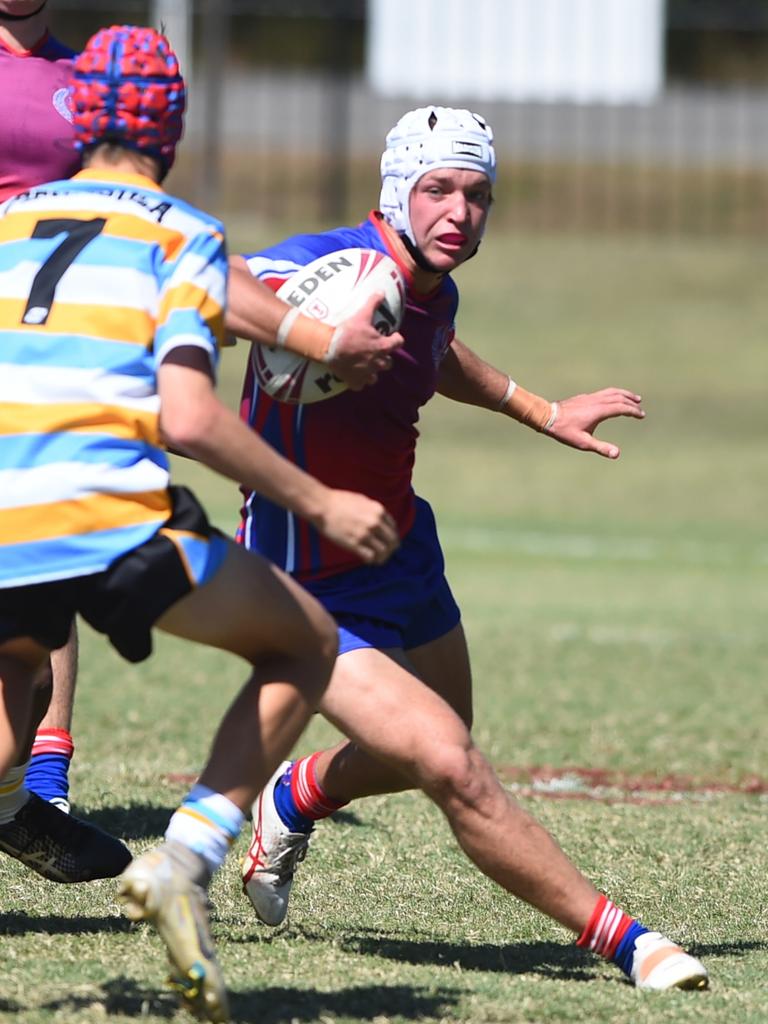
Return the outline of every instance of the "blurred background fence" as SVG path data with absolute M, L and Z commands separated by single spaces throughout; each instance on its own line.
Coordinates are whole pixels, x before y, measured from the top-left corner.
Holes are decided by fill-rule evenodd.
M 164 25 L 180 55 L 191 84 L 187 137 L 170 184 L 174 190 L 227 218 L 240 215 L 312 225 L 359 220 L 378 199 L 378 161 L 386 132 L 405 109 L 431 102 L 467 106 L 482 113 L 495 128 L 500 165 L 494 223 L 531 230 L 755 236 L 768 230 L 768 2 L 762 0 L 309 0 L 52 0 L 52 26 L 57 37 L 77 48 L 100 25 L 123 21 Z

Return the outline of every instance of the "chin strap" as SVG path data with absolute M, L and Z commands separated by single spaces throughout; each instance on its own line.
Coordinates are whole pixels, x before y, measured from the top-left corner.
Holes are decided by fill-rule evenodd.
M 398 232 L 399 236 L 418 268 L 426 272 L 439 275 L 443 273 L 434 267 L 424 256 L 421 251 L 411 240 L 406 233 Z
M 423 255 L 421 251 L 411 240 L 407 234 L 403 233 L 398 233 L 409 253 L 419 268 L 429 273 L 444 276 L 445 272 L 437 270 Z M 462 261 L 462 265 L 474 257 L 479 252 L 480 243 L 479 241 L 474 250 Z
M 41 12 L 45 7 L 47 3 L 47 0 L 43 0 L 39 7 L 26 14 L 13 14 L 5 12 L 0 12 L 0 21 L 21 22 L 32 18 Z

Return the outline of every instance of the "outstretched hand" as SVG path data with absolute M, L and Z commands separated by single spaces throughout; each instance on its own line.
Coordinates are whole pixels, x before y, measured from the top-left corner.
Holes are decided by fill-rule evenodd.
M 593 452 L 610 459 L 618 459 L 621 450 L 613 443 L 601 441 L 593 436 L 595 429 L 605 420 L 622 416 L 642 419 L 646 415 L 641 406 L 641 396 L 625 389 L 607 388 L 593 393 L 577 395 L 558 402 L 558 409 L 555 422 L 546 432 L 561 443 L 580 450 Z
M 358 311 L 339 325 L 335 339 L 335 353 L 330 365 L 335 375 L 347 383 L 352 390 L 359 390 L 376 382 L 379 373 L 390 369 L 392 365 L 392 353 L 403 344 L 403 336 L 397 332 L 387 336 L 380 334 L 373 323 L 375 310 L 384 297 L 382 293 L 372 295 Z

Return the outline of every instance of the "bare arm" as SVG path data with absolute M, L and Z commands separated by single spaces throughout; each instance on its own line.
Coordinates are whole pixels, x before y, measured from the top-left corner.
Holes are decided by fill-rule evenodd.
M 373 313 L 383 296 L 372 296 L 362 309 L 335 328 L 316 320 L 301 315 L 284 339 L 284 347 L 300 355 L 328 363 L 333 372 L 355 390 L 375 382 L 379 372 L 391 368 L 391 353 L 403 343 L 401 334 L 382 336 L 373 325 Z M 252 275 L 244 258 L 238 255 L 229 256 L 229 278 L 226 321 L 227 331 L 257 343 L 275 344 L 279 328 L 285 316 L 293 307 L 278 298 L 272 290 Z
M 455 337 L 442 362 L 438 382 L 439 393 L 452 400 L 496 411 L 507 388 L 508 376 L 485 361 L 457 338 Z
M 243 256 L 231 255 L 229 259 L 229 276 L 227 296 L 226 325 L 227 329 L 238 336 L 252 341 L 274 345 L 278 328 L 283 318 L 290 308 L 288 304 L 278 298 L 272 290 L 251 274 Z
M 329 488 L 281 456 L 217 399 L 214 390 L 205 353 L 191 347 L 174 349 L 158 369 L 158 389 L 161 405 L 160 424 L 164 440 L 170 447 L 196 459 L 220 474 L 260 493 L 270 500 L 306 519 L 333 542 L 353 552 L 365 562 L 380 564 L 386 560 L 399 543 L 396 527 L 391 517 L 379 503 L 359 494 Z
M 509 394 L 511 381 L 508 375 L 489 364 L 456 338 L 442 362 L 438 386 L 438 392 L 453 400 L 500 412 L 547 434 L 561 443 L 580 450 L 593 452 L 611 459 L 619 458 L 620 450 L 616 445 L 594 438 L 594 431 L 604 420 L 622 416 L 641 419 L 645 416 L 639 395 L 622 388 L 607 388 L 593 393 L 577 395 L 554 403 L 517 387 Z

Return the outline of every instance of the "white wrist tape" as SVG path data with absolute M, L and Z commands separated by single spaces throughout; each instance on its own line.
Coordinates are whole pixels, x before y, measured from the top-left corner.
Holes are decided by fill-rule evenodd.
M 286 312 L 279 325 L 276 334 L 276 345 L 281 348 L 285 346 L 286 340 L 292 327 L 300 313 L 299 308 L 293 307 Z
M 558 406 L 544 398 L 528 391 L 509 377 L 506 390 L 498 405 L 496 410 L 511 416 L 520 422 L 538 431 L 545 431 L 550 429 L 555 422 L 558 414 Z
M 497 406 L 497 411 L 501 411 L 512 396 L 517 387 L 517 383 L 510 377 L 508 377 L 508 382 L 507 387 L 503 396 L 500 400 Z
M 551 413 L 548 420 L 542 429 L 547 432 L 553 426 L 557 419 L 559 408 L 558 402 L 551 402 Z
M 328 348 L 323 358 L 323 362 L 328 363 L 332 362 L 335 358 L 343 328 L 340 326 L 333 331 Z

